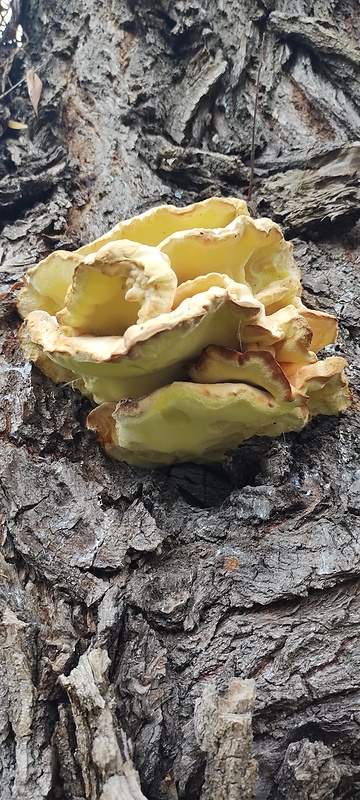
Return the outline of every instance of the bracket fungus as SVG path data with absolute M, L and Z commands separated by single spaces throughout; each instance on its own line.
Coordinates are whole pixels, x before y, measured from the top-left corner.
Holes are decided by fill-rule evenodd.
M 274 436 L 287 431 L 299 431 L 315 414 L 336 414 L 350 406 L 351 399 L 344 374 L 345 360 L 335 356 L 318 361 L 317 352 L 337 339 L 337 322 L 334 316 L 306 308 L 301 299 L 300 273 L 293 256 L 292 245 L 286 242 L 278 225 L 268 219 L 252 219 L 243 200 L 215 197 L 183 208 L 160 206 L 119 224 L 103 236 L 72 253 L 64 251 L 53 253 L 27 272 L 17 305 L 24 322 L 20 334 L 25 355 L 56 382 L 70 380 L 97 405 L 88 416 L 88 427 L 98 432 L 102 444 L 111 457 L 145 467 L 192 460 L 203 462 L 223 460 L 227 451 L 254 435 Z
M 191 460 L 206 462 L 223 460 L 226 452 L 255 434 L 269 436 L 277 435 L 288 431 L 301 430 L 307 420 L 306 399 L 298 392 L 292 400 L 284 401 L 278 400 L 269 393 L 246 383 L 215 383 L 211 384 L 179 382 L 173 382 L 137 400 L 124 400 L 117 404 L 105 404 L 96 408 L 89 414 L 88 426 L 99 432 L 101 442 L 110 456 L 141 466 L 153 466 Z

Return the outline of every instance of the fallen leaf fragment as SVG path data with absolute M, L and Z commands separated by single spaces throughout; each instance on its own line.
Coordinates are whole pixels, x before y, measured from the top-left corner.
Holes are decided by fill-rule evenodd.
M 11 295 L 16 289 L 21 288 L 23 287 L 24 283 L 24 279 L 22 278 L 17 281 L 6 291 L 0 294 L 0 301 L 4 300 L 5 299 Z
M 38 111 L 38 106 L 42 90 L 43 83 L 37 73 L 30 69 L 26 75 L 26 82 L 30 101 L 34 109 L 36 116 Z
M 28 125 L 15 120 L 10 119 L 7 124 L 7 127 L 13 130 L 24 130 L 28 128 Z

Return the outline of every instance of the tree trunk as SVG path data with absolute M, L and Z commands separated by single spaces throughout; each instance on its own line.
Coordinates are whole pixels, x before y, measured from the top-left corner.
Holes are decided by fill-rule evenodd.
M 225 469 L 185 466 L 147 472 L 108 460 L 84 424 L 90 404 L 69 385 L 56 386 L 24 361 L 16 335 L 20 323 L 12 294 L 3 301 L 1 443 L 0 460 L 3 543 L 1 563 L 0 797 L 4 800 L 109 800 L 113 799 L 186 800 L 240 798 L 303 800 L 360 799 L 359 592 L 359 422 L 355 405 L 339 418 L 319 417 L 298 434 L 247 443 L 229 456 Z M 313 308 L 336 312 L 340 319 L 340 337 L 335 352 L 348 358 L 352 391 L 358 387 L 360 305 L 355 293 L 359 206 L 360 15 L 357 0 L 243 0 L 237 4 L 226 0 L 104 0 L 24 0 L 20 19 L 25 32 L 23 49 L 0 43 L 4 90 L 37 69 L 44 84 L 37 118 L 22 83 L 2 100 L 0 179 L 2 291 L 7 290 L 32 265 L 54 248 L 76 248 L 136 212 L 166 201 L 181 205 L 216 194 L 246 197 L 251 177 L 251 147 L 256 100 L 252 212 L 279 221 L 292 241 L 302 270 L 305 302 Z M 29 130 L 18 132 L 5 127 L 8 119 L 27 122 Z M 251 730 L 252 685 L 243 679 L 254 679 L 256 688 Z

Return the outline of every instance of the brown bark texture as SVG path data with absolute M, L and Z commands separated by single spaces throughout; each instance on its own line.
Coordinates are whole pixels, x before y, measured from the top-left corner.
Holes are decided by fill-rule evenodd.
M 356 403 L 340 418 L 318 417 L 300 433 L 246 443 L 229 456 L 224 468 L 191 465 L 148 471 L 109 461 L 84 423 L 90 404 L 69 385 L 57 386 L 24 361 L 17 337 L 19 324 L 13 292 L 1 303 L 2 325 L 0 492 L 2 531 L 0 598 L 0 797 L 4 800 L 221 800 L 252 797 L 261 800 L 355 800 L 360 797 L 359 513 L 360 509 L 359 415 Z M 28 268 L 53 249 L 78 247 L 134 213 L 164 202 L 181 205 L 216 194 L 248 196 L 254 108 L 257 99 L 252 211 L 280 222 L 293 245 L 302 270 L 305 302 L 312 308 L 338 313 L 341 336 L 331 352 L 347 357 L 353 394 L 359 387 L 359 298 L 356 294 L 359 265 L 360 13 L 358 0 L 126 0 L 24 0 L 16 5 L 25 32 L 23 49 L 4 42 L 0 46 L 3 92 L 34 68 L 44 81 L 37 117 L 22 83 L 1 101 L 0 175 L 1 291 L 7 291 Z M 9 118 L 29 123 L 27 132 L 6 128 Z

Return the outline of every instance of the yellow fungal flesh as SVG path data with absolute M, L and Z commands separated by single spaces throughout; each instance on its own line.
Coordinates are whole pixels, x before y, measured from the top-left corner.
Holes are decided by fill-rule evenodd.
M 347 362 L 337 356 L 318 361 L 316 353 L 336 341 L 337 321 L 331 314 L 306 308 L 301 299 L 300 273 L 293 256 L 292 245 L 286 242 L 278 225 L 268 219 L 252 220 L 243 200 L 216 197 L 185 207 L 159 206 L 118 224 L 107 233 L 74 252 L 56 251 L 27 272 L 18 299 L 18 311 L 25 321 L 20 333 L 25 355 L 56 382 L 71 381 L 98 406 L 88 416 L 88 426 L 96 431 L 110 456 L 142 467 L 192 460 L 203 462 L 223 459 L 227 451 L 253 435 L 273 436 L 290 430 L 299 431 L 315 414 L 338 414 L 352 403 L 344 371 Z

